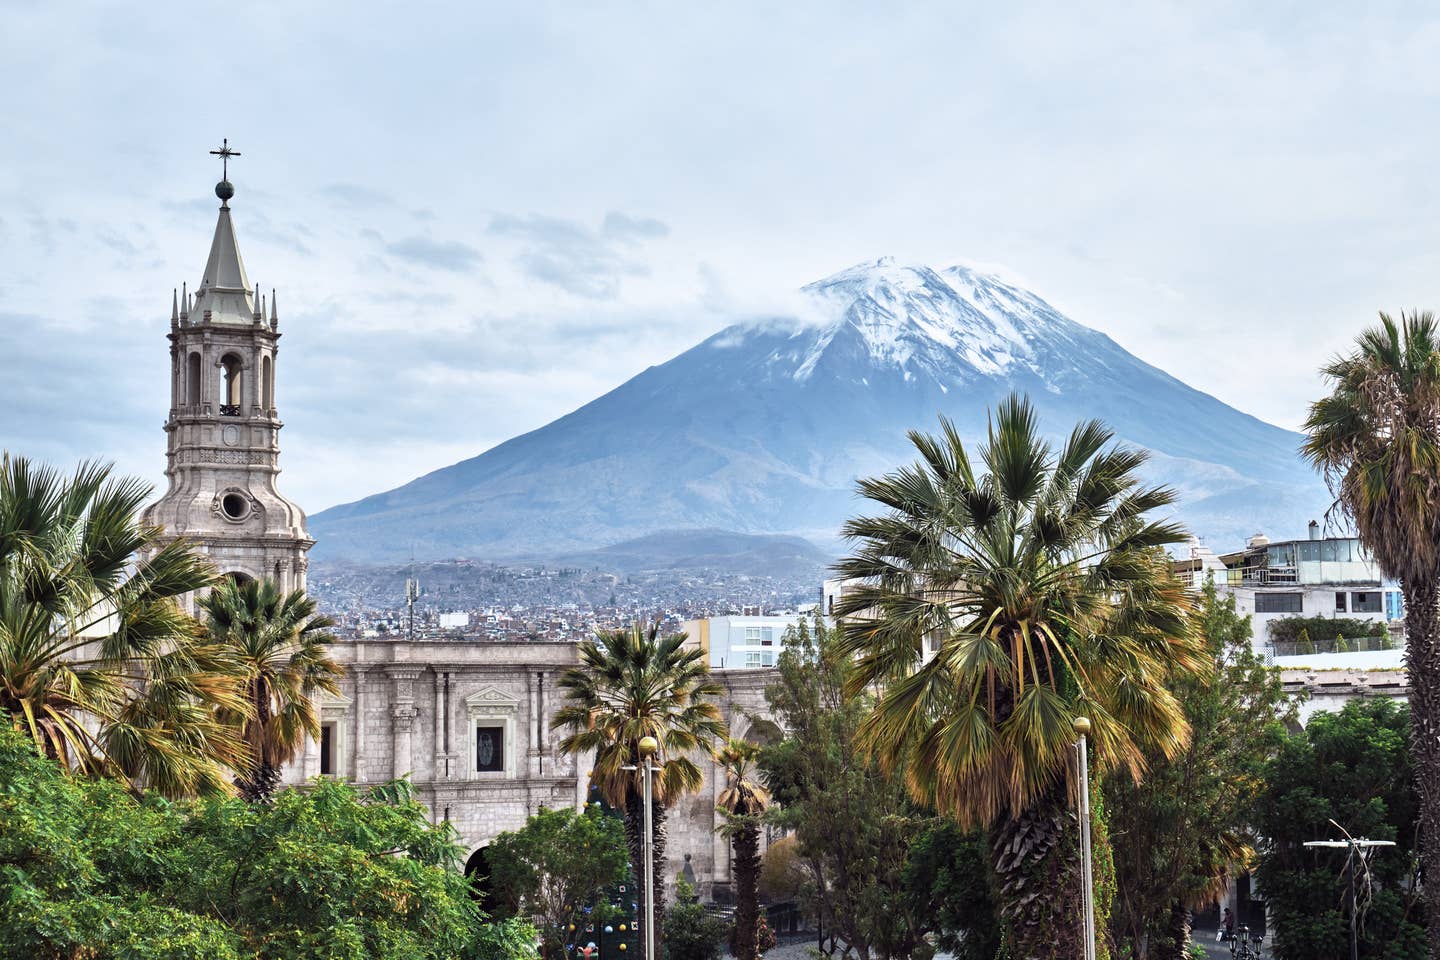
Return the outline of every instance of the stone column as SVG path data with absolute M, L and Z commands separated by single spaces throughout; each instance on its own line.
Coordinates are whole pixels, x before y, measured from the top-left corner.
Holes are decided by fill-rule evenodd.
M 355 678 L 355 687 L 354 710 L 352 719 L 354 735 L 349 738 L 352 756 L 348 771 L 353 782 L 365 783 L 367 770 L 365 759 L 367 714 L 366 709 L 366 676 L 364 671 L 352 668 Z
M 541 748 L 538 733 L 540 720 L 539 715 L 540 704 L 536 678 L 540 675 L 526 670 L 527 682 L 528 723 L 529 728 L 528 747 L 526 754 L 528 761 L 528 777 L 538 777 L 541 765 Z
M 413 666 L 392 666 L 385 668 L 392 682 L 392 693 L 390 713 L 392 724 L 392 777 L 398 779 L 414 771 L 413 736 L 414 722 L 419 713 L 414 701 L 414 682 L 419 676 L 420 668 Z
M 446 778 L 446 761 L 443 725 L 447 722 L 445 705 L 443 701 L 443 684 L 441 672 L 437 669 L 432 671 L 434 686 L 434 721 L 432 725 L 434 730 L 434 747 L 433 754 L 435 767 L 432 779 L 441 780 Z

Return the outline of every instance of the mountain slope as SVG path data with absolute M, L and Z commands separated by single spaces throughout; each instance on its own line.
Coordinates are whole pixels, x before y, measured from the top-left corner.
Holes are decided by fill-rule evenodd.
M 1103 334 L 1075 323 L 1030 292 L 961 266 L 939 271 L 883 260 L 854 267 L 807 287 L 821 322 L 788 320 L 733 326 L 546 426 L 393 490 L 320 513 L 310 523 L 320 557 L 392 559 L 414 547 L 419 555 L 502 557 L 590 549 L 662 530 L 710 528 L 750 533 L 791 533 L 832 545 L 839 523 L 861 506 L 852 495 L 854 480 L 912 459 L 904 431 L 933 428 L 943 412 L 974 438 L 984 434 L 986 409 L 1011 390 L 1028 392 L 1057 436 L 1085 417 L 1101 417 L 1127 442 L 1152 450 L 1151 478 L 1175 485 L 1185 498 L 1179 513 L 1195 530 L 1225 545 L 1262 527 L 1282 535 L 1299 529 L 1324 506 L 1323 488 L 1295 456 L 1300 437 L 1237 411 L 1132 356 Z

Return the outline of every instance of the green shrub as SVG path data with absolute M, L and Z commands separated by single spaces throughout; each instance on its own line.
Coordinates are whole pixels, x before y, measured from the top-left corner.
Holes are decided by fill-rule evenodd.
M 719 960 L 729 926 L 722 920 L 711 915 L 697 899 L 694 888 L 683 877 L 677 877 L 676 897 L 664 919 L 664 951 L 666 960 Z

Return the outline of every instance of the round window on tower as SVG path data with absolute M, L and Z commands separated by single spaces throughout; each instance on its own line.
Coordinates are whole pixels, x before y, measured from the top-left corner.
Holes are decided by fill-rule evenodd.
M 249 515 L 251 508 L 249 499 L 241 493 L 232 491 L 224 494 L 221 498 L 221 510 L 226 519 L 237 522 L 243 520 Z

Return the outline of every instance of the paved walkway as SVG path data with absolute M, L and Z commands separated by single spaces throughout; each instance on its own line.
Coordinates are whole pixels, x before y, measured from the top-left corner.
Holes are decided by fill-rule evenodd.
M 808 960 L 814 942 L 813 938 L 796 941 L 782 942 L 764 955 L 764 960 Z M 1202 945 L 1206 951 L 1209 960 L 1230 960 L 1231 956 L 1228 944 L 1215 942 L 1215 931 L 1195 930 L 1193 936 L 1193 941 Z M 935 960 L 945 960 L 949 954 L 937 954 Z M 724 955 L 729 958 L 728 952 Z

